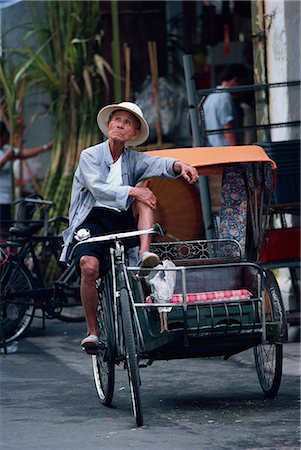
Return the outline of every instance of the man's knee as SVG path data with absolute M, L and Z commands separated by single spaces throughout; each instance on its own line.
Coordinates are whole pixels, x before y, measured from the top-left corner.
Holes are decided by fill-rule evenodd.
M 98 259 L 92 256 L 85 255 L 80 258 L 80 266 L 81 274 L 82 278 L 83 278 L 90 281 L 95 281 L 99 276 L 99 263 Z

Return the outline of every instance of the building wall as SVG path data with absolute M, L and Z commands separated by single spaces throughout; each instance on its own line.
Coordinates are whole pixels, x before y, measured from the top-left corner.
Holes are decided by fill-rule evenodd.
M 287 81 L 300 81 L 300 1 L 270 0 L 265 0 L 265 8 L 267 56 L 267 68 L 268 82 L 273 83 Z M 270 119 L 271 123 L 276 123 L 300 120 L 300 87 L 283 87 L 270 89 Z M 271 130 L 271 135 L 272 141 L 278 141 L 294 139 L 300 139 L 300 127 L 288 127 L 286 128 L 276 128 Z

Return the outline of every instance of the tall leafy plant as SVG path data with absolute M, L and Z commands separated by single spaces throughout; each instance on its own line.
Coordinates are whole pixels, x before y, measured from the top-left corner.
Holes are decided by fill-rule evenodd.
M 104 94 L 108 86 L 107 79 L 108 72 L 112 72 L 110 67 L 100 54 L 101 39 L 99 3 L 95 1 L 77 1 L 73 2 L 49 1 L 45 3 L 45 11 L 42 23 L 40 14 L 33 13 L 33 31 L 27 34 L 26 38 L 34 36 L 36 40 L 36 44 L 34 48 L 25 41 L 24 50 L 28 56 L 23 68 L 27 75 L 27 84 L 39 86 L 49 95 L 49 111 L 53 119 L 53 131 L 54 145 L 51 162 L 43 188 L 44 198 L 55 200 L 55 214 L 66 214 L 74 170 L 82 149 L 97 142 L 100 138 L 95 119 Z

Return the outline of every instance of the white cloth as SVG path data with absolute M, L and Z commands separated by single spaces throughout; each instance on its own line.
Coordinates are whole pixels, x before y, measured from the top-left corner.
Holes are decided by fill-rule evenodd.
M 156 266 L 156 274 L 152 277 L 153 273 L 152 271 L 149 276 L 145 278 L 151 287 L 152 292 L 151 297 L 154 303 L 165 303 L 169 302 L 172 298 L 174 292 L 176 281 L 176 270 L 164 270 L 167 269 L 171 269 L 176 266 L 172 261 L 168 260 L 164 260 L 163 263 Z M 166 307 L 158 307 L 158 312 L 170 312 L 172 308 Z M 162 269 L 158 271 L 157 269 Z
M 122 185 L 122 178 L 121 163 L 122 159 L 120 156 L 117 161 L 114 163 L 110 164 L 110 169 L 106 182 L 112 186 L 116 187 Z M 108 207 L 107 205 L 96 200 L 94 206 L 97 207 L 104 207 L 118 211 L 121 211 L 117 208 L 111 207 L 110 206 Z

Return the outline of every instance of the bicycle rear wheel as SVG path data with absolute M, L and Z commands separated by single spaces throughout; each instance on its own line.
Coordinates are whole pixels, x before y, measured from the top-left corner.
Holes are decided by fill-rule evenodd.
M 141 384 L 139 372 L 139 364 L 133 327 L 128 292 L 124 287 L 120 292 L 120 298 L 122 322 L 125 344 L 125 361 L 128 373 L 133 413 L 135 417 L 137 426 L 143 426 L 143 416 L 140 393 L 140 386 Z
M 92 363 L 95 386 L 101 402 L 106 406 L 110 406 L 113 398 L 115 379 L 115 366 L 114 355 L 115 345 L 113 319 L 112 302 L 112 298 L 109 279 L 106 278 L 102 287 L 99 291 L 99 303 L 97 315 L 97 319 L 100 333 L 100 347 L 96 355 L 92 355 Z
M 20 337 L 29 327 L 34 316 L 35 307 L 34 306 L 34 300 L 28 292 L 33 290 L 35 286 L 35 283 L 28 269 L 24 265 L 19 266 L 16 261 L 10 259 L 5 264 L 0 267 L 1 293 L 1 303 L 0 308 L 2 333 L 7 344 L 8 343 Z M 24 295 L 18 295 L 24 292 Z
M 255 362 L 258 378 L 262 389 L 266 397 L 270 398 L 274 397 L 277 393 L 279 389 L 281 383 L 282 373 L 282 369 L 283 349 L 282 344 L 270 343 L 265 343 L 254 347 L 254 352 Z
M 267 342 L 254 347 L 255 365 L 260 385 L 266 397 L 271 398 L 276 395 L 280 387 L 282 375 L 283 357 L 283 347 L 281 342 L 286 339 L 287 329 L 285 315 L 285 311 L 281 294 L 278 284 L 273 273 L 269 269 L 266 272 L 266 294 L 268 302 L 269 314 L 271 314 L 271 319 L 279 324 L 278 329 L 278 336 Z

